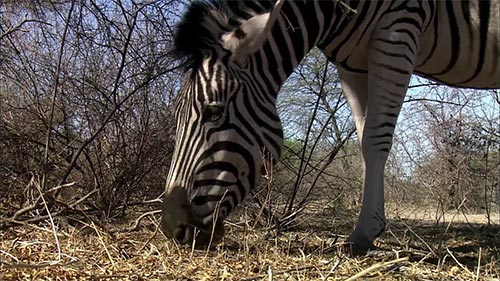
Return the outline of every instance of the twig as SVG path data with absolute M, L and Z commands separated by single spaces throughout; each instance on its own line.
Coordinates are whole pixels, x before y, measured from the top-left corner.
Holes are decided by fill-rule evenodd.
M 127 207 L 128 206 L 144 205 L 157 203 L 161 203 L 164 201 L 160 198 L 155 198 L 155 199 L 140 201 L 127 203 Z
M 402 243 L 400 239 L 391 231 L 393 230 L 389 230 L 387 231 L 386 232 L 386 233 L 391 235 L 396 241 L 399 245 L 401 247 L 409 246 L 406 243 L 406 245 Z
M 160 228 L 159 224 L 155 222 L 151 219 L 151 222 L 155 224 L 156 227 L 155 230 L 154 234 L 144 243 L 143 244 L 138 250 L 137 252 L 138 254 L 145 248 L 147 244 L 149 244 L 156 235 L 158 232 L 158 231 Z
M 479 246 L 478 261 L 478 262 L 476 274 L 476 280 L 479 280 L 480 274 L 481 258 L 481 252 L 482 248 L 480 247 Z
M 18 210 L 18 211 L 8 220 L 17 224 L 21 224 L 21 222 L 16 219 L 20 217 L 20 216 L 31 211 L 38 209 L 42 206 L 41 202 L 43 199 L 42 197 L 46 194 L 50 192 L 58 191 L 63 188 L 68 187 L 69 187 L 75 184 L 75 182 L 71 182 L 73 183 L 62 184 L 54 187 L 44 192 L 42 191 L 38 197 L 36 198 L 35 202 L 25 207 Z M 47 216 L 42 216 L 44 217 L 35 218 L 34 217 L 34 221 L 38 221 L 47 218 Z M 71 204 L 70 207 L 72 207 L 77 204 L 78 204 L 80 200 L 75 203 Z M 57 212 L 54 214 L 58 214 L 61 212 Z M 32 221 L 33 219 L 32 219 L 28 221 Z M 6 220 L 8 219 L 3 219 Z
M 95 189 L 93 190 L 78 200 L 73 203 L 72 203 L 68 206 L 72 208 L 75 206 L 79 204 L 95 193 L 101 189 Z
M 126 230 L 130 231 L 134 231 L 137 230 L 139 224 L 142 219 L 148 216 L 153 215 L 160 213 L 161 213 L 161 210 L 152 210 L 154 211 L 147 212 L 143 214 L 140 216 L 135 220 L 133 225 Z
M 52 215 L 43 195 L 43 193 L 41 188 L 32 178 L 32 183 L 37 189 L 39 193 L 45 209 L 47 213 L 49 219 L 56 244 L 58 253 L 58 260 L 61 260 L 61 249 L 60 244 L 58 238 L 57 232 L 55 226 Z
M 54 81 L 50 103 L 49 119 L 47 125 L 47 130 L 45 138 L 45 147 L 43 157 L 43 170 L 41 186 L 41 190 L 46 191 L 47 176 L 49 161 L 50 142 L 52 134 L 53 126 L 53 122 L 55 113 L 56 105 L 56 100 L 58 95 L 59 83 L 61 73 L 61 69 L 66 42 L 66 37 L 69 29 L 70 21 L 76 1 L 72 1 L 66 18 L 64 22 L 65 23 L 59 48 L 58 53 L 56 64 L 55 72 Z M 57 190 L 54 194 L 58 194 L 60 190 Z M 62 182 L 60 185 L 64 184 Z
M 467 197 L 465 197 L 461 202 L 457 208 L 456 207 L 456 211 L 448 223 L 444 233 L 448 233 L 448 231 L 452 223 L 455 218 L 459 213 L 460 212 L 463 205 L 467 199 Z
M 304 266 L 302 267 L 294 268 L 286 270 L 277 271 L 273 272 L 273 276 L 279 275 L 287 273 L 291 271 L 300 271 L 312 269 L 316 268 L 316 266 Z M 243 278 L 242 278 L 238 280 L 244 281 L 259 280 L 261 279 L 269 276 L 269 273 L 265 273 L 267 274 L 262 274 L 254 276 Z
M 32 223 L 24 221 L 20 221 L 10 218 L 1 218 L 2 222 L 1 224 L 0 222 L 0 229 L 8 228 L 10 225 L 5 222 L 7 222 L 11 224 L 27 226 L 34 228 L 34 229 L 46 232 L 53 232 L 44 228 L 40 227 Z
M 381 263 L 377 263 L 362 271 L 347 279 L 346 281 L 351 281 L 356 280 L 374 271 L 387 266 L 398 263 L 406 261 L 410 260 L 409 259 L 408 255 L 407 257 L 405 257 L 386 262 Z
M 433 255 L 432 252 L 429 252 L 415 264 L 414 263 L 414 267 L 417 267 L 418 266 L 426 260 L 432 255 Z M 415 251 L 412 251 L 412 255 L 416 254 L 415 253 Z
M 26 13 L 22 21 L 16 25 L 12 26 L 9 27 L 4 33 L 0 34 L 0 39 L 1 41 L 4 37 L 6 38 L 11 34 L 19 30 L 26 32 L 28 31 L 24 30 L 21 30 L 21 27 L 26 23 L 32 22 L 44 24 L 48 25 L 52 25 L 48 23 L 39 20 L 31 19 L 27 19 L 27 15 Z
M 252 228 L 256 229 L 255 228 L 266 207 L 266 205 L 268 205 L 271 213 L 268 217 L 266 223 L 267 224 L 268 224 L 270 219 L 272 219 L 272 212 L 270 204 L 271 195 L 271 191 L 273 186 L 273 172 L 272 155 L 269 153 L 264 152 L 266 151 L 262 151 L 261 155 L 263 162 L 263 164 L 266 174 L 264 177 L 266 180 L 266 196 L 263 203 L 262 203 L 259 211 L 255 217 L 254 222 Z
M 99 240 L 103 246 L 106 253 L 111 263 L 113 268 L 115 268 L 115 264 L 110 252 L 109 251 L 99 231 L 93 221 L 92 220 L 91 225 L 92 227 L 95 231 L 98 236 Z
M 58 185 L 54 187 L 49 189 L 46 191 L 47 193 L 56 191 L 60 189 L 73 186 L 76 182 L 69 182 L 71 183 L 61 184 L 63 185 Z
M 302 200 L 297 206 L 300 207 L 304 205 L 312 190 L 316 184 L 322 174 L 326 169 L 333 161 L 337 155 L 340 151 L 340 150 L 344 145 L 351 137 L 354 133 L 356 131 L 354 126 L 353 125 L 348 132 L 346 137 L 342 139 L 339 143 L 337 143 L 335 147 L 329 154 L 327 161 L 323 163 L 322 168 L 321 166 L 319 170 Z
M 208 257 L 210 247 L 211 247 L 213 240 L 217 224 L 219 209 L 223 199 L 225 199 L 225 197 L 227 193 L 228 189 L 227 191 L 226 189 L 221 198 L 217 203 L 215 208 L 214 211 L 212 219 L 212 229 L 210 234 L 210 238 L 206 253 Z
M 11 221 L 19 224 L 20 222 L 21 221 L 17 221 L 17 218 L 24 214 L 42 207 L 41 201 L 43 196 L 47 193 L 57 191 L 63 188 L 73 186 L 76 182 L 72 182 L 70 183 L 58 185 L 44 192 L 42 191 L 38 197 L 36 198 L 35 202 L 25 207 L 20 209 L 14 214 L 10 220 Z
M 15 219 L 9 218 L 3 218 L 1 219 L 15 224 L 23 225 L 26 225 L 37 222 L 42 221 L 49 218 L 49 215 L 43 215 L 45 216 L 40 216 L 29 219 L 27 219 L 20 221 Z M 57 211 L 52 213 L 52 217 L 56 217 L 61 214 L 66 210 L 64 208 L 63 210 Z
M 11 219 L 12 221 L 16 221 L 18 217 L 24 214 L 25 213 L 32 211 L 41 207 L 40 200 L 41 199 L 40 196 L 39 196 L 34 203 L 23 208 L 19 210 L 13 215 Z
M 410 85 L 408 88 L 408 89 L 421 87 L 436 86 L 442 86 L 441 84 L 435 83 L 426 83 L 424 84 Z
M 233 228 L 241 229 L 245 229 L 245 226 L 240 225 L 246 223 L 244 222 L 232 222 L 228 220 L 225 220 L 225 224 L 227 224 L 227 225 L 232 227 Z
M 453 102 L 440 100 L 439 99 L 421 98 L 411 98 L 411 97 L 404 100 L 404 103 L 417 102 L 423 102 L 421 101 L 430 102 L 434 102 L 440 104 L 445 104 L 457 106 L 461 106 L 462 104 L 457 103 Z
M 476 277 L 469 269 L 461 264 L 452 253 L 447 246 L 446 249 L 449 254 L 457 264 L 460 267 L 472 276 L 473 280 Z
M 19 262 L 13 263 L 6 262 L 2 260 L 0 260 L 0 264 L 2 264 L 2 267 L 7 268 L 26 268 L 35 269 L 54 266 L 60 265 L 58 266 L 64 266 L 70 264 L 75 262 L 73 261 L 69 263 L 62 263 L 61 260 L 48 262 L 45 262 L 37 264 L 31 264 Z
M 337 0 L 337 2 L 349 11 L 355 14 L 358 14 L 357 10 L 352 8 L 341 0 Z
M 326 280 L 330 277 L 340 264 L 341 259 L 337 259 L 335 263 L 327 274 L 321 279 Z
M 434 256 L 438 257 L 438 256 L 430 246 L 426 243 L 424 239 L 419 236 L 410 226 L 403 221 L 401 221 L 413 235 L 415 235 L 429 250 Z
M 309 155 L 306 161 L 306 152 L 309 141 L 310 133 L 316 117 L 321 97 L 324 93 L 325 82 L 329 66 L 327 62 L 323 70 L 321 83 L 319 93 L 312 113 L 311 118 L 306 131 L 305 138 L 300 159 L 299 170 L 298 174 L 294 183 L 292 192 L 285 211 L 285 216 L 292 212 L 295 199 L 298 193 L 299 188 L 303 179 L 306 168 L 303 166 L 310 162 L 312 151 Z
M 61 259 L 55 261 L 45 262 L 41 262 L 33 264 L 26 263 L 22 262 L 19 262 L 19 259 L 11 254 L 4 251 L 0 250 L 1 253 L 6 255 L 10 257 L 12 259 L 16 261 L 12 263 L 4 261 L 5 260 L 0 259 L 0 264 L 1 264 L 3 268 L 26 268 L 35 269 L 54 266 L 66 266 L 74 263 L 79 260 L 78 259 L 74 257 L 66 255 L 63 256 L 69 257 L 70 261 L 68 262 L 62 263 Z

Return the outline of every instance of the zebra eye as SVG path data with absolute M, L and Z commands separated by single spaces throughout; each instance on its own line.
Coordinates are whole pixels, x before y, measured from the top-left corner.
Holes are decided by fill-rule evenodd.
M 202 118 L 203 122 L 216 122 L 220 120 L 223 117 L 225 108 L 223 104 L 210 104 L 205 106 L 203 110 L 203 114 Z

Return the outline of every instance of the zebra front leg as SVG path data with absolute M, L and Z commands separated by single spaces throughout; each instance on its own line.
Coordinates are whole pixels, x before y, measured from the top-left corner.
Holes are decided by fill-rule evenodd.
M 408 44 L 400 44 L 397 40 L 405 37 L 406 33 L 384 29 L 383 31 L 374 34 L 368 72 L 367 83 L 362 84 L 367 88 L 360 88 L 357 95 L 366 96 L 364 118 L 356 117 L 359 112 L 354 111 L 359 138 L 361 142 L 361 148 L 364 170 L 363 196 L 362 207 L 355 230 L 349 237 L 347 241 L 352 242 L 353 252 L 357 254 L 364 253 L 370 249 L 374 249 L 373 241 L 385 231 L 386 222 L 384 206 L 384 169 L 392 143 L 396 122 L 406 93 L 413 68 L 413 63 L 418 46 L 412 46 Z M 363 119 L 364 124 L 359 124 L 358 119 Z M 399 44 L 391 44 L 392 39 Z M 383 40 L 376 40 L 383 37 Z
M 368 100 L 362 126 L 357 124 L 360 141 L 364 172 L 362 208 L 354 231 L 349 237 L 347 241 L 352 243 L 352 249 L 355 254 L 362 254 L 371 249 L 375 249 L 372 242 L 385 231 L 386 222 L 384 204 L 384 170 L 388 155 L 392 145 L 392 139 L 396 122 L 404 96 L 404 91 L 399 98 L 392 98 L 390 103 L 383 93 L 371 91 L 368 95 Z
M 372 138 L 365 138 L 366 126 L 367 118 L 369 118 L 369 123 L 373 123 L 374 111 L 368 112 L 368 90 L 369 80 L 367 74 L 352 73 L 339 68 L 339 73 L 342 83 L 343 89 L 352 111 L 362 152 L 362 165 L 364 173 L 364 185 L 362 209 L 355 229 L 347 241 L 351 243 L 351 250 L 356 254 L 364 254 L 368 250 L 374 248 L 373 241 L 382 233 L 385 228 L 384 201 L 383 178 L 383 173 L 385 162 L 387 158 L 387 152 L 377 156 L 377 150 L 373 150 L 373 143 Z
M 380 155 L 369 146 L 365 139 L 362 143 L 362 156 L 364 160 L 364 175 L 362 208 L 354 231 L 346 241 L 352 243 L 351 249 L 354 254 L 364 254 L 369 250 L 377 249 L 373 244 L 376 238 L 382 234 L 385 229 L 386 223 L 384 204 L 384 186 L 383 173 L 387 155 Z
M 371 249 L 374 249 L 373 241 L 385 231 L 386 222 L 384 206 L 384 169 L 392 143 L 393 135 L 397 119 L 405 95 L 409 74 L 402 84 L 400 79 L 390 83 L 388 79 L 383 83 L 381 79 L 377 80 L 370 78 L 368 84 L 369 92 L 364 121 L 364 125 L 359 136 L 361 140 L 361 148 L 364 170 L 363 193 L 362 207 L 355 230 L 350 236 L 347 241 L 353 243 L 352 247 L 355 254 L 362 254 Z M 377 74 L 383 72 L 381 69 Z
M 342 83 L 343 89 L 352 111 L 362 152 L 362 165 L 364 172 L 364 186 L 362 210 L 355 230 L 350 236 L 347 241 L 352 243 L 352 251 L 356 254 L 363 254 L 369 249 L 373 248 L 373 242 L 378 235 L 384 230 L 385 226 L 383 187 L 383 169 L 385 160 L 383 159 L 376 161 L 377 157 L 373 157 L 374 153 L 370 149 L 370 140 L 365 140 L 364 135 L 368 110 L 367 111 L 368 99 L 368 90 L 369 80 L 367 74 L 353 73 L 339 68 L 339 73 Z

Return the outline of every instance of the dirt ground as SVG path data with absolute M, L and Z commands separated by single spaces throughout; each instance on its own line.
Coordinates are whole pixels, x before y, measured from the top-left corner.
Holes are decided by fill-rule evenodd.
M 157 217 L 148 217 L 133 231 L 130 226 L 134 220 L 114 221 L 99 224 L 67 219 L 55 220 L 54 224 L 26 225 L 1 230 L 0 264 L 0 280 L 358 280 L 372 279 L 395 280 L 499 280 L 500 270 L 500 226 L 474 222 L 461 222 L 439 221 L 408 216 L 404 217 L 392 214 L 386 231 L 376 244 L 382 249 L 360 257 L 346 256 L 342 243 L 352 226 L 352 222 L 305 220 L 304 224 L 291 230 L 279 233 L 275 230 L 255 229 L 244 223 L 227 223 L 225 240 L 211 250 L 197 250 L 190 246 L 180 246 L 164 237 L 157 227 Z

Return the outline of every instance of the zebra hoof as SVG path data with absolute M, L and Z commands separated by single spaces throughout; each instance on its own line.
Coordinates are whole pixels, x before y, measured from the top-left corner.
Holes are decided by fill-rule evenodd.
M 351 235 L 346 241 L 344 244 L 344 250 L 348 255 L 353 256 L 360 256 L 365 255 L 370 251 L 379 250 L 379 248 L 373 245 L 373 243 L 367 239 L 360 239 Z
M 380 249 L 372 244 L 368 245 L 366 245 L 362 244 L 362 245 L 355 243 L 350 242 L 346 242 L 344 245 L 344 252 L 348 255 L 352 257 L 358 256 L 362 256 L 367 255 L 368 252 L 374 251 Z

